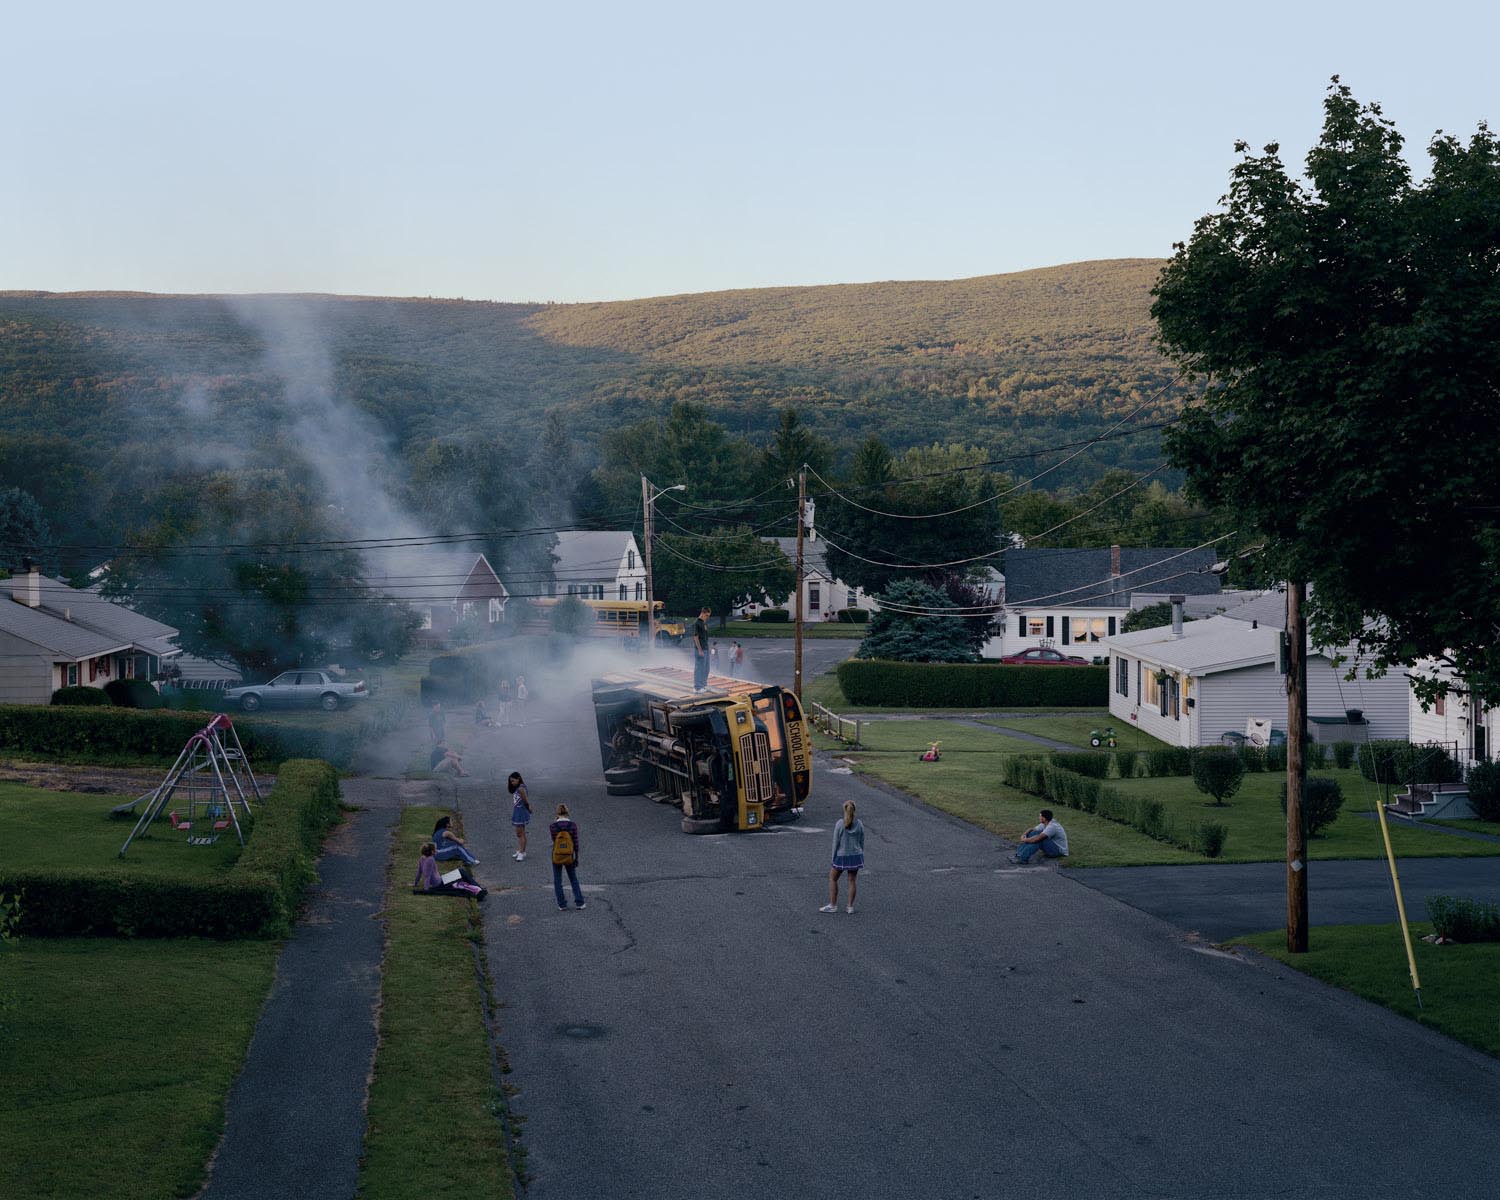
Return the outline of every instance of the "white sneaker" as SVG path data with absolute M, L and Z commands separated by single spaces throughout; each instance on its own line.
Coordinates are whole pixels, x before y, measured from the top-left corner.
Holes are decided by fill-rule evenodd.
M 852 915 L 855 910 L 853 905 L 846 906 L 846 913 Z
M 832 904 L 822 906 L 819 910 L 822 913 L 833 913 L 837 912 L 837 906 Z
M 519 852 L 516 856 L 516 861 L 524 861 L 527 856 L 525 852 Z

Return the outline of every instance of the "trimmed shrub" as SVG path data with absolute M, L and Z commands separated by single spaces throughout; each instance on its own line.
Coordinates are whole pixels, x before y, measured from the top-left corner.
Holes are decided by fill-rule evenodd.
M 1202 822 L 1193 827 L 1188 840 L 1188 848 L 1209 858 L 1216 858 L 1221 855 L 1227 841 L 1228 827 L 1220 822 Z
M 1462 766 L 1440 746 L 1416 746 L 1401 740 L 1387 739 L 1373 741 L 1359 745 L 1356 760 L 1361 774 L 1368 780 L 1381 783 L 1400 784 L 1411 782 L 1434 783 L 1458 782 L 1462 777 Z
M 1305 767 L 1310 768 L 1322 767 L 1326 764 L 1328 757 L 1328 748 L 1324 744 L 1308 741 L 1304 747 L 1304 759 Z
M 1226 747 L 1204 747 L 1191 756 L 1192 777 L 1197 790 L 1212 797 L 1213 805 L 1222 806 L 1239 790 L 1246 769 L 1236 752 Z
M 1040 756 L 1019 754 L 1006 756 L 1002 759 L 1001 776 L 1002 782 L 1008 786 L 1045 798 L 1051 798 L 1046 784 L 1045 759 Z
M 1108 777 L 1110 766 L 1110 758 L 1109 754 L 1088 751 L 1054 753 L 1051 757 L 1052 762 L 1066 770 L 1097 779 L 1102 779 Z
M 867 624 L 870 619 L 870 612 L 866 609 L 854 607 L 838 610 L 837 618 L 840 623 L 859 624 Z
M 1467 778 L 1469 801 L 1478 819 L 1488 821 L 1500 821 L 1500 762 L 1486 761 L 1476 763 L 1470 767 Z
M 1350 768 L 1353 764 L 1356 747 L 1355 743 L 1348 741 L 1339 741 L 1332 744 L 1332 752 L 1337 769 L 1345 770 Z
M 1443 938 L 1462 943 L 1493 942 L 1500 941 L 1500 907 L 1493 902 L 1442 895 L 1429 897 L 1427 904 L 1428 912 L 1436 933 Z
M 108 707 L 111 703 L 110 699 L 103 689 L 94 687 L 74 685 L 57 689 L 53 692 L 49 703 L 53 706 L 86 707 Z
M 1241 744 L 1233 748 L 1246 773 L 1262 773 L 1266 771 L 1267 767 L 1266 761 L 1267 757 L 1264 748 L 1252 746 L 1247 744 Z
M 1273 743 L 1264 749 L 1267 771 L 1285 771 L 1287 767 L 1287 751 L 1285 743 Z
M 105 684 L 103 690 L 114 707 L 142 709 L 157 709 L 163 707 L 162 699 L 154 687 L 143 679 L 117 679 Z
M 1115 750 L 1114 757 L 1120 779 L 1129 779 L 1135 777 L 1138 754 L 1136 750 Z
M 1306 837 L 1316 837 L 1337 819 L 1344 799 L 1341 786 L 1337 780 L 1324 776 L 1310 776 L 1304 781 L 1302 807 L 1303 824 Z M 1279 794 L 1281 810 L 1284 816 L 1287 808 L 1287 786 L 1285 780 L 1280 784 Z
M 1192 755 L 1187 747 L 1164 747 L 1145 751 L 1145 776 L 1155 778 L 1188 776 L 1192 771 Z
M 852 705 L 869 706 L 987 708 L 1077 707 L 1104 707 L 1108 700 L 1108 667 L 1045 667 L 957 663 L 913 663 L 859 659 L 844 662 L 836 669 L 840 686 Z
M 24 893 L 21 933 L 28 936 L 205 937 L 220 939 L 282 936 L 287 932 L 308 885 L 316 879 L 313 862 L 322 838 L 340 815 L 337 773 L 328 763 L 296 760 L 284 763 L 272 793 L 255 809 L 245 850 L 223 878 L 188 882 L 168 878 L 131 876 L 119 868 L 30 870 L 10 871 L 0 881 L 0 894 Z
M 162 693 L 163 706 L 171 711 L 194 712 L 214 712 L 214 706 L 210 701 L 210 697 L 215 697 L 215 693 L 209 691 L 193 689 L 169 688 Z
M 791 615 L 786 609 L 765 609 L 756 614 L 754 620 L 761 623 L 788 623 L 791 619 Z

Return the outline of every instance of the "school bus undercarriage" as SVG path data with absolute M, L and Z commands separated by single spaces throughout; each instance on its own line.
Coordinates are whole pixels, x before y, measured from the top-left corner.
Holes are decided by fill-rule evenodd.
M 593 682 L 593 696 L 606 788 L 613 795 L 639 794 L 681 808 L 684 832 L 699 833 L 753 829 L 799 818 L 809 792 L 811 773 L 806 728 L 796 695 L 777 686 L 715 676 L 706 692 L 694 692 L 689 674 L 677 668 L 657 667 L 608 675 Z

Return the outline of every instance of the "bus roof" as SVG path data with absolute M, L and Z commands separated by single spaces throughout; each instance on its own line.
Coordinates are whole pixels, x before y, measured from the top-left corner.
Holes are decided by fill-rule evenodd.
M 740 698 L 764 690 L 768 684 L 721 675 L 709 675 L 708 690 L 700 693 L 694 690 L 692 672 L 676 667 L 650 667 L 637 670 L 613 672 L 601 676 L 601 681 L 618 686 L 631 686 L 663 699 L 704 701 L 713 699 L 717 696 Z

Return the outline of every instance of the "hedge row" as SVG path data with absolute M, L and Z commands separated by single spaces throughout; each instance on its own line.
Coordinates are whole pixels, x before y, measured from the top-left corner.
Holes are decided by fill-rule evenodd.
M 1402 740 L 1375 740 L 1357 746 L 1357 765 L 1364 779 L 1381 783 L 1448 783 L 1460 781 L 1463 777 L 1462 766 L 1443 747 L 1414 745 Z
M 105 759 L 171 763 L 181 751 L 190 736 L 208 723 L 203 714 L 118 708 L 0 705 L 0 746 L 6 754 L 50 758 L 100 757 Z M 401 719 L 403 705 L 373 702 L 368 711 L 350 710 L 314 725 L 236 716 L 232 718 L 247 755 L 258 765 L 270 767 L 294 758 L 320 759 L 347 770 L 360 743 L 391 729 Z
M 858 706 L 937 707 L 988 709 L 1048 707 L 1104 707 L 1108 701 L 1108 667 L 1047 667 L 976 664 L 930 664 L 858 659 L 844 662 L 836 669 L 840 685 L 850 704 Z
M 1212 858 L 1219 857 L 1227 840 L 1227 829 L 1222 823 L 1207 821 L 1178 824 L 1166 810 L 1162 802 L 1121 792 L 1096 778 L 1066 769 L 1056 758 L 1016 754 L 1003 760 L 1002 781 L 1008 785 L 1050 801 L 1132 827 L 1147 837 Z
M 17 870 L 0 877 L 0 894 L 22 894 L 21 933 L 26 936 L 203 937 L 222 939 L 282 936 L 287 932 L 308 885 L 316 879 L 313 863 L 322 839 L 339 815 L 339 786 L 336 772 L 328 763 L 296 760 L 283 763 L 273 792 L 255 809 L 245 850 L 223 878 L 188 882 L 169 878 L 131 876 L 125 868 Z

